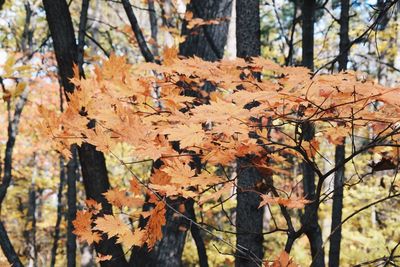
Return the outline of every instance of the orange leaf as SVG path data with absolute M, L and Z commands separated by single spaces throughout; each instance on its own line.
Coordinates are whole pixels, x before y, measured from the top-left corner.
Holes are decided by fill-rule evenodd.
M 305 205 L 310 203 L 312 201 L 302 198 L 294 199 L 288 198 L 290 199 L 285 198 L 275 197 L 270 197 L 267 195 L 261 195 L 262 199 L 263 199 L 260 203 L 259 208 L 260 208 L 268 204 L 276 204 L 285 206 L 288 208 L 300 208 L 298 209 L 304 208 Z
M 141 188 L 139 183 L 134 176 L 130 181 L 130 191 L 135 195 L 141 195 Z
M 166 221 L 165 215 L 166 211 L 165 207 L 165 203 L 160 201 L 156 204 L 155 208 L 151 211 L 151 214 L 149 218 L 148 223 L 146 227 L 147 233 L 147 242 L 149 249 L 152 249 L 157 241 L 162 239 L 162 226 L 165 225 Z
M 95 220 L 95 225 L 94 230 L 98 230 L 102 232 L 107 234 L 109 238 L 119 235 L 123 235 L 127 232 L 131 231 L 127 224 L 126 224 L 121 220 L 119 218 L 112 215 L 104 215 L 104 217 L 100 217 Z
M 97 243 L 101 240 L 101 236 L 97 233 L 92 231 L 91 227 L 92 221 L 92 213 L 87 211 L 78 211 L 76 215 L 76 219 L 72 222 L 74 227 L 74 231 L 73 232 L 78 238 L 81 242 L 87 242 L 90 246 L 93 242 Z

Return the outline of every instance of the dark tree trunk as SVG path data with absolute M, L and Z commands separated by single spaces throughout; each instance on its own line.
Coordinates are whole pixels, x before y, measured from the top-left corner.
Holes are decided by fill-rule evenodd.
M 65 170 L 65 161 L 62 155 L 59 159 L 60 173 L 60 179 L 58 188 L 57 199 L 57 215 L 54 233 L 53 244 L 52 248 L 51 255 L 50 267 L 54 267 L 55 266 L 57 253 L 58 244 L 60 236 L 60 228 L 62 217 L 62 197 L 65 180 L 66 175 Z
M 182 266 L 182 255 L 186 237 L 187 231 L 182 231 L 182 227 L 188 229 L 189 222 L 180 216 L 177 216 L 173 210 L 168 209 L 166 215 L 167 222 L 163 229 L 163 238 L 152 252 L 147 253 L 144 248 L 135 249 L 133 257 L 131 260 L 133 266 Z M 222 58 L 224 47 L 227 41 L 228 25 L 228 21 L 222 21 L 220 24 L 211 26 L 203 26 L 199 28 L 188 30 L 185 22 L 182 31 L 182 35 L 188 35 L 187 39 L 180 45 L 180 54 L 187 57 L 194 55 L 206 60 L 217 60 Z M 231 12 L 231 1 L 227 0 L 192 0 L 187 9 L 193 12 L 194 16 L 205 19 L 215 19 L 229 17 Z M 203 240 L 196 227 L 194 230 L 192 225 L 192 234 L 197 246 L 201 267 L 208 267 L 207 256 Z M 177 210 L 180 204 L 185 204 L 186 208 L 185 215 L 196 221 L 193 205 L 185 203 L 191 200 L 185 200 L 181 199 L 170 204 Z M 143 54 L 147 60 L 151 56 L 146 56 L 145 49 L 141 49 Z
M 314 69 L 314 60 L 313 62 L 314 54 L 314 30 L 315 10 L 316 4 L 315 0 L 304 0 L 302 7 L 302 65 L 312 70 Z
M 157 15 L 155 8 L 155 1 L 153 0 L 148 0 L 149 17 L 151 32 L 151 36 L 153 43 L 151 46 L 153 55 L 156 57 L 160 56 L 159 55 L 158 48 L 158 40 L 157 36 L 158 32 Z
M 237 162 L 238 166 L 237 171 L 238 175 L 237 190 L 236 227 L 236 231 L 237 249 L 235 263 L 235 267 L 253 267 L 260 266 L 263 258 L 263 237 L 262 233 L 263 227 L 263 209 L 259 209 L 260 197 L 258 193 L 247 191 L 248 190 L 255 190 L 256 186 L 262 179 L 262 177 L 255 167 L 249 167 L 249 159 L 238 159 Z
M 8 114 L 9 118 L 7 130 L 8 134 L 8 137 L 6 145 L 4 160 L 4 164 L 2 181 L 0 185 L 0 216 L 2 204 L 5 198 L 12 179 L 12 161 L 13 151 L 17 136 L 18 132 L 18 128 L 22 112 L 23 109 L 27 100 L 28 89 L 26 88 L 17 101 L 15 105 L 14 117 L 11 117 L 10 102 L 7 103 Z M 0 217 L 0 244 L 1 248 L 9 263 L 13 266 L 23 266 L 20 260 L 13 247 L 3 223 Z
M 134 33 L 139 46 L 139 48 L 143 56 L 147 62 L 155 62 L 155 60 L 154 56 L 150 50 L 143 35 L 142 31 L 135 15 L 129 0 L 121 0 L 123 6 L 129 21 L 131 25 L 132 30 Z
M 228 27 L 229 23 L 223 20 L 220 24 L 216 25 L 203 26 L 192 29 L 187 29 L 186 23 L 183 24 L 182 31 L 182 35 L 187 35 L 186 40 L 179 47 L 180 55 L 187 57 L 192 56 L 196 56 L 209 61 L 214 61 L 222 58 L 227 39 Z M 179 229 L 182 225 L 188 229 L 188 221 L 179 216 L 176 216 L 172 210 L 168 209 L 166 214 L 167 222 L 163 232 L 164 236 L 157 249 L 157 263 L 161 266 L 171 261 L 177 264 L 169 266 L 182 266 L 181 259 L 187 232 Z M 187 10 L 193 12 L 193 17 L 201 18 L 205 20 L 229 17 L 231 13 L 231 1 L 227 0 L 193 0 L 187 5 Z M 196 229 L 194 238 L 195 238 L 202 266 L 208 266 L 207 260 L 207 256 L 204 245 L 201 235 L 196 235 Z M 193 205 L 186 203 L 186 208 L 185 215 L 196 221 Z M 178 208 L 180 203 L 176 203 L 174 208 Z
M 3 252 L 11 266 L 16 267 L 23 267 L 23 265 L 14 249 L 13 245 L 12 245 L 5 228 L 3 222 L 0 221 L 0 238 L 1 242 L 0 244 Z
M 36 206 L 37 194 L 35 184 L 33 180 L 29 189 L 28 198 L 28 206 L 27 217 L 24 234 L 27 246 L 25 251 L 28 256 L 29 260 L 29 266 L 37 267 L 37 259 L 36 236 Z M 32 179 L 35 179 L 36 174 L 34 174 Z
M 199 263 L 200 267 L 208 267 L 208 258 L 207 253 L 202 235 L 201 230 L 197 225 L 193 224 L 190 225 L 191 234 L 195 242 L 197 249 L 199 259 Z M 191 199 L 186 202 L 185 205 L 186 212 L 188 213 L 189 218 L 191 218 L 195 223 L 196 221 L 196 217 L 194 207 L 194 201 Z
M 177 267 L 182 266 L 182 255 L 185 243 L 186 236 L 187 230 L 187 220 L 181 216 L 171 209 L 167 209 L 166 216 L 167 222 L 163 229 L 163 238 L 157 246 L 156 257 L 156 262 L 155 267 Z M 179 210 L 179 205 L 183 204 L 185 199 L 179 198 L 180 199 L 172 201 L 170 200 L 166 200 L 177 210 Z
M 342 71 L 347 70 L 348 59 L 350 42 L 349 37 L 349 18 L 350 0 L 341 0 L 341 5 L 340 26 L 340 44 L 339 42 L 340 55 L 338 60 L 339 64 L 339 71 Z
M 237 56 L 242 58 L 251 57 L 255 57 L 260 56 L 261 51 L 260 30 L 260 19 L 259 0 L 236 0 L 236 34 Z
M 182 36 L 187 36 L 186 40 L 180 46 L 180 54 L 187 57 L 196 56 L 208 61 L 215 61 L 223 58 L 225 44 L 226 46 L 229 21 L 225 19 L 231 17 L 232 4 L 232 0 L 192 0 L 187 7 L 187 11 L 193 12 L 193 18 L 200 18 L 206 20 L 217 19 L 221 19 L 220 23 L 216 25 L 205 25 L 188 29 L 187 26 L 187 22 L 184 22 L 182 29 Z
M 324 253 L 322 245 L 323 245 L 321 229 L 318 220 L 318 203 L 314 200 L 316 200 L 315 190 L 316 192 L 315 180 L 315 176 L 314 172 L 312 168 L 309 164 L 304 162 L 302 165 L 303 167 L 303 180 L 304 194 L 306 199 L 312 201 L 312 204 L 306 205 L 304 213 L 301 220 L 302 224 L 302 228 L 308 239 L 310 243 L 311 251 L 311 255 L 313 260 L 311 266 L 318 267 L 325 266 L 324 261 Z
M 70 160 L 67 165 L 67 203 L 68 207 L 67 220 L 67 267 L 76 267 L 76 248 L 77 250 L 76 241 L 76 236 L 72 233 L 74 229 L 72 222 L 75 220 L 77 210 L 76 199 L 76 183 L 78 175 L 78 164 L 77 151 L 76 146 L 73 146 L 71 150 L 72 154 L 72 158 Z
M 313 201 L 313 202 L 305 207 L 305 212 L 302 218 L 302 229 L 308 238 L 310 243 L 312 259 L 313 259 L 312 266 L 325 266 L 324 259 L 324 254 L 321 228 L 318 221 L 318 203 L 314 200 L 316 200 L 315 174 L 311 165 L 307 162 L 303 162 L 303 182 L 304 192 L 306 199 Z M 314 54 L 314 30 L 315 12 L 316 4 L 315 0 L 304 0 L 302 7 L 302 65 L 309 68 L 312 72 L 314 68 L 314 60 L 313 62 Z M 314 126 L 307 122 L 303 126 L 303 136 L 305 141 L 309 141 L 314 138 Z
M 69 82 L 69 78 L 73 77 L 73 63 L 77 61 L 78 52 L 71 18 L 68 6 L 65 0 L 43 0 L 44 7 L 52 38 L 59 70 L 60 76 L 65 92 L 73 92 L 74 86 Z M 82 176 L 87 198 L 93 199 L 102 204 L 103 209 L 102 214 L 112 214 L 112 207 L 106 200 L 102 194 L 110 188 L 104 155 L 100 152 L 91 144 L 85 143 L 78 148 L 78 152 L 82 170 Z M 101 267 L 115 266 L 122 267 L 127 265 L 122 248 L 119 244 L 115 244 L 115 240 L 104 240 L 95 245 L 96 251 L 104 255 L 112 255 L 113 259 L 109 261 L 101 262 Z
M 237 171 L 238 175 L 237 202 L 236 214 L 237 249 L 235 263 L 236 267 L 261 266 L 260 260 L 263 258 L 263 237 L 262 233 L 263 227 L 263 209 L 259 209 L 260 198 L 258 194 L 254 192 L 246 192 L 246 190 L 254 190 L 257 183 L 261 181 L 262 177 L 254 167 L 247 167 L 249 158 L 238 159 L 238 163 Z M 261 49 L 260 36 L 260 17 L 259 0 L 236 0 L 236 34 L 237 56 L 242 58 L 255 57 L 260 56 Z
M 155 254 L 156 256 L 156 251 L 157 247 L 150 251 L 148 251 L 148 247 L 145 243 L 142 247 L 133 247 L 130 259 L 129 260 L 129 266 L 134 267 L 151 267 L 155 265 L 156 263 Z M 148 203 L 148 195 L 143 206 L 143 211 L 148 211 L 155 206 L 150 203 Z M 138 227 L 141 228 L 145 228 L 146 225 L 148 220 L 147 218 L 140 217 Z
M 334 188 L 333 201 L 332 212 L 331 235 L 330 239 L 329 262 L 329 267 L 339 267 L 340 257 L 341 232 L 341 224 L 343 204 L 343 193 L 344 171 L 344 167 L 337 169 L 334 178 Z M 345 154 L 345 148 L 344 144 L 336 146 L 335 157 L 335 163 L 340 164 L 344 162 Z
M 344 166 L 337 170 L 334 177 L 334 188 L 332 210 L 331 236 L 330 240 L 329 259 L 329 267 L 338 267 L 340 262 L 340 257 L 341 241 L 342 237 L 341 232 L 341 224 L 343 204 L 343 188 L 345 176 L 345 171 Z M 348 47 L 350 43 L 349 38 L 349 16 L 350 0 L 341 0 L 340 30 L 340 53 L 338 61 L 339 63 L 339 71 L 343 71 L 347 69 L 348 57 Z M 345 159 L 345 140 L 343 140 L 343 144 L 337 145 L 335 152 L 335 164 L 337 165 L 343 163 Z

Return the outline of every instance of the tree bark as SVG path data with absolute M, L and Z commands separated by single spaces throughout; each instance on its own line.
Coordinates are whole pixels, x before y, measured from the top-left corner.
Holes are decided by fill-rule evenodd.
M 341 234 L 341 226 L 343 203 L 343 194 L 344 172 L 344 166 L 336 171 L 334 178 L 334 188 L 333 199 L 332 212 L 331 235 L 330 239 L 329 260 L 329 267 L 338 267 L 340 262 L 340 247 L 342 235 Z M 335 156 L 335 163 L 340 164 L 344 161 L 345 155 L 345 148 L 344 144 L 336 145 Z
M 187 57 L 192 56 L 196 56 L 209 61 L 213 61 L 221 59 L 223 55 L 223 51 L 226 44 L 229 23 L 223 20 L 220 24 L 209 26 L 202 26 L 201 29 L 187 29 L 187 25 L 185 21 L 182 28 L 182 35 L 187 35 L 186 41 L 182 43 L 179 48 L 180 55 Z M 188 221 L 177 215 L 172 210 L 168 209 L 166 215 L 167 223 L 163 232 L 164 235 L 157 249 L 157 263 L 160 266 L 166 266 L 167 262 L 173 262 L 177 265 L 167 265 L 170 266 L 182 266 L 181 260 L 187 232 L 178 229 L 183 226 L 188 229 Z M 193 16 L 207 20 L 212 19 L 217 19 L 230 16 L 231 11 L 231 2 L 228 0 L 193 0 L 187 5 L 187 10 L 193 12 Z M 194 238 L 197 239 L 196 244 L 203 266 L 207 266 L 207 255 L 201 235 L 196 235 L 196 229 Z M 195 219 L 194 209 L 189 215 L 190 207 L 184 200 L 175 203 L 177 209 L 180 204 L 186 204 L 185 214 L 194 221 Z
M 43 0 L 46 15 L 52 38 L 59 70 L 59 74 L 65 91 L 71 93 L 74 91 L 74 86 L 68 81 L 73 76 L 73 65 L 77 60 L 78 52 L 70 13 L 67 4 L 65 0 Z M 85 143 L 78 148 L 78 152 L 82 170 L 82 176 L 87 198 L 92 199 L 102 204 L 103 209 L 102 214 L 112 214 L 112 207 L 106 200 L 102 194 L 110 188 L 104 155 L 100 152 L 91 144 Z M 127 265 L 122 248 L 119 244 L 115 244 L 115 240 L 111 239 L 107 239 L 95 245 L 96 251 L 104 255 L 113 255 L 113 260 L 101 262 L 101 267 L 115 266 L 122 267 Z
M 240 267 L 261 266 L 260 260 L 263 258 L 263 237 L 262 233 L 263 229 L 263 209 L 258 209 L 260 198 L 258 193 L 246 191 L 255 189 L 257 183 L 261 181 L 262 177 L 254 167 L 248 167 L 250 158 L 242 158 L 237 161 L 238 166 L 237 168 L 238 178 L 236 218 L 237 246 L 241 251 L 245 250 L 246 254 L 236 251 L 235 266 Z M 261 52 L 260 33 L 260 4 L 259 0 L 236 0 L 236 34 L 237 56 L 242 58 L 255 57 L 260 56 Z
M 308 68 L 312 71 L 314 68 L 314 60 L 313 62 L 314 54 L 314 30 L 315 10 L 316 4 L 315 0 L 304 0 L 302 7 L 302 65 Z
M 227 40 L 229 22 L 227 18 L 230 17 L 232 9 L 232 0 L 192 0 L 187 6 L 187 11 L 193 13 L 193 18 L 200 18 L 204 20 L 220 20 L 219 24 L 213 25 L 205 25 L 188 29 L 186 20 L 184 22 L 182 28 L 182 36 L 186 36 L 186 40 L 180 45 L 180 55 L 187 57 L 196 56 L 208 61 L 214 61 L 222 59 L 224 55 L 224 50 Z
M 155 60 L 154 56 L 148 47 L 147 43 L 144 37 L 141 29 L 133 10 L 129 0 L 121 0 L 123 6 L 126 13 L 132 29 L 134 33 L 139 46 L 141 52 L 147 63 L 148 62 L 155 62 Z
M 57 199 L 57 215 L 54 233 L 53 244 L 52 248 L 51 255 L 50 267 L 54 267 L 56 262 L 57 251 L 60 234 L 60 228 L 62 217 L 62 197 L 65 180 L 66 175 L 65 170 L 65 161 L 62 155 L 59 159 L 60 171 L 60 179 L 58 188 Z
M 321 228 L 318 219 L 318 203 L 315 201 L 316 197 L 315 174 L 312 166 L 306 162 L 302 162 L 303 170 L 303 185 L 305 198 L 313 202 L 306 206 L 304 214 L 301 219 L 302 223 L 302 228 L 310 243 L 312 259 L 313 259 L 311 266 L 325 266 L 324 259 L 324 253 Z M 302 7 L 302 65 L 313 71 L 314 67 L 314 26 L 316 2 L 315 0 L 304 0 Z M 310 122 L 305 122 L 302 126 L 304 141 L 311 141 L 314 137 L 314 127 Z
M 236 28 L 237 50 L 237 57 L 245 58 L 248 57 L 255 57 L 260 56 L 261 52 L 260 29 L 260 17 L 259 0 L 237 0 L 236 5 Z
M 67 267 L 76 267 L 76 251 L 77 247 L 76 242 L 76 236 L 72 233 L 74 229 L 73 224 L 76 214 L 77 210 L 76 199 L 76 183 L 78 175 L 78 162 L 76 146 L 73 146 L 71 150 L 72 154 L 72 158 L 69 161 L 67 165 L 67 204 L 68 208 L 67 219 Z
M 2 221 L 0 221 L 0 240 L 1 240 L 0 244 L 3 252 L 11 266 L 16 267 L 23 267 L 23 265 L 14 249 L 14 248 L 9 238 L 6 230 Z
M 28 87 L 26 87 L 22 94 L 18 99 L 15 105 L 14 116 L 11 118 L 10 102 L 7 103 L 8 107 L 8 114 L 9 118 L 7 132 L 8 130 L 8 137 L 6 145 L 4 160 L 3 176 L 1 185 L 0 186 L 0 216 L 2 204 L 5 198 L 12 179 L 12 161 L 13 151 L 16 140 L 20 120 L 23 109 L 27 100 L 28 92 Z M 12 245 L 2 221 L 0 219 L 0 245 L 2 249 L 4 254 L 9 262 L 13 266 L 23 266 Z M 0 76 L 1 84 L 2 80 Z
M 343 203 L 343 188 L 345 176 L 345 169 L 344 166 L 335 171 L 334 182 L 334 188 L 332 208 L 332 214 L 331 233 L 329 255 L 329 267 L 338 267 L 340 263 L 340 256 L 342 233 L 341 235 L 342 230 L 341 226 Z M 338 61 L 339 63 L 339 71 L 345 71 L 347 68 L 349 51 L 348 46 L 350 45 L 349 34 L 349 18 L 350 0 L 341 0 L 340 30 L 340 41 L 339 45 L 340 53 Z M 343 144 L 337 145 L 335 151 L 335 164 L 338 165 L 345 161 L 345 140 L 343 140 Z
M 158 48 L 158 36 L 157 38 L 158 33 L 157 14 L 155 8 L 155 1 L 153 0 L 148 0 L 149 18 L 151 34 L 151 36 L 153 43 L 151 46 L 153 55 L 156 57 L 160 56 L 159 55 Z
M 133 266 L 182 266 L 182 255 L 186 237 L 187 231 L 182 231 L 182 226 L 189 229 L 187 220 L 178 215 L 171 209 L 167 209 L 166 218 L 167 222 L 163 229 L 163 238 L 152 252 L 146 252 L 144 248 L 134 249 L 133 256 L 130 261 Z M 183 23 L 182 35 L 188 35 L 185 41 L 181 44 L 179 49 L 182 56 L 197 56 L 205 60 L 209 60 L 214 61 L 222 58 L 224 47 L 226 43 L 229 23 L 223 20 L 220 24 L 211 26 L 203 26 L 194 34 L 194 29 L 187 29 L 187 23 Z M 193 12 L 194 17 L 206 19 L 215 19 L 229 17 L 231 10 L 231 1 L 227 0 L 193 0 L 187 5 L 187 10 Z M 194 239 L 198 250 L 201 267 L 209 266 L 206 251 L 202 237 L 195 228 L 192 233 Z M 179 205 L 184 204 L 187 208 L 184 214 L 193 220 L 196 220 L 193 208 L 185 204 L 188 200 L 182 199 L 171 204 L 178 210 Z M 147 61 L 154 60 L 154 57 L 146 52 L 147 43 L 138 42 L 143 55 Z M 132 29 L 136 29 L 137 20 L 133 19 L 132 12 L 129 12 L 128 17 L 131 22 Z M 140 33 L 136 37 L 140 39 Z M 130 8 L 126 7 L 126 11 Z
M 348 0 L 341 0 L 341 5 L 340 26 L 340 44 L 339 42 L 340 55 L 338 60 L 339 64 L 339 71 L 343 71 L 347 70 L 348 59 L 350 42 L 349 37 L 349 21 L 350 15 L 349 17 L 350 1 Z
M 24 235 L 27 243 L 26 252 L 28 256 L 29 260 L 28 266 L 37 267 L 37 258 L 36 235 L 36 207 L 37 193 L 34 179 L 37 173 L 33 173 L 33 179 L 31 185 L 29 189 L 28 198 L 28 204 L 27 219 L 25 227 Z
M 208 267 L 208 258 L 207 253 L 202 235 L 201 230 L 197 225 L 193 224 L 190 225 L 191 234 L 195 242 L 197 248 L 199 260 L 199 263 L 200 267 Z M 196 222 L 196 216 L 194 208 L 194 202 L 191 198 L 191 200 L 189 200 L 185 203 L 185 207 L 186 211 L 191 219 L 195 222 Z
M 262 179 L 262 177 L 255 167 L 249 167 L 249 159 L 247 158 L 237 159 L 238 168 L 237 195 L 236 220 L 236 231 L 237 249 L 235 261 L 235 267 L 259 267 L 261 264 L 260 260 L 263 259 L 263 255 L 264 251 L 263 246 L 263 237 L 262 233 L 263 227 L 263 215 L 264 209 L 259 209 L 260 199 L 260 195 L 254 192 L 256 186 Z M 245 251 L 245 253 L 239 252 L 239 251 Z

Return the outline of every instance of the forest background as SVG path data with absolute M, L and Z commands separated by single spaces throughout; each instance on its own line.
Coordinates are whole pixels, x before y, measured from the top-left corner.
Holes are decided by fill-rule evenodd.
M 262 266 L 400 266 L 398 152 L 400 60 L 399 1 L 301 0 L 79 0 L 0 0 L 0 126 L 0 246 L 0 266 Z

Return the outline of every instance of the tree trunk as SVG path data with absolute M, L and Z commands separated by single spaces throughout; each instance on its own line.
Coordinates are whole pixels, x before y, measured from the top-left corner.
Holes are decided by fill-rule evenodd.
M 260 260 L 263 258 L 263 213 L 264 209 L 258 209 L 260 198 L 257 193 L 246 191 L 255 189 L 257 183 L 261 181 L 262 177 L 254 167 L 247 167 L 249 158 L 242 158 L 237 161 L 238 166 L 237 168 L 238 178 L 236 218 L 236 229 L 237 249 L 235 263 L 235 267 L 261 266 Z M 259 0 L 236 0 L 236 38 L 237 56 L 242 58 L 255 57 L 260 56 L 261 51 L 260 34 L 260 19 Z
M 50 267 L 54 267 L 55 266 L 57 253 L 58 244 L 60 236 L 60 228 L 62 217 L 62 197 L 65 180 L 66 175 L 65 172 L 65 162 L 64 157 L 60 155 L 59 161 L 60 169 L 60 179 L 58 188 L 57 199 L 57 215 L 54 233 L 53 244 L 51 252 L 51 256 Z
M 329 262 L 329 267 L 338 267 L 340 260 L 340 245 L 342 236 L 341 235 L 341 224 L 343 204 L 343 193 L 344 171 L 344 167 L 337 169 L 334 178 L 334 188 L 333 199 L 332 214 L 331 235 L 330 239 Z M 345 154 L 345 148 L 344 144 L 336 146 L 335 157 L 335 163 L 340 164 L 344 162 Z
M 209 61 L 214 61 L 222 58 L 227 39 L 229 21 L 223 21 L 217 25 L 202 26 L 191 29 L 187 29 L 187 24 L 185 21 L 182 28 L 182 35 L 187 35 L 186 41 L 182 43 L 179 48 L 180 55 L 187 57 L 192 56 L 196 56 Z M 160 266 L 182 266 L 181 260 L 187 231 L 183 231 L 179 228 L 183 226 L 188 229 L 188 222 L 180 216 L 176 216 L 172 210 L 168 209 L 166 215 L 167 223 L 163 232 L 164 235 L 157 249 L 157 263 Z M 187 10 L 193 12 L 193 17 L 201 18 L 207 20 L 229 17 L 231 12 L 231 0 L 193 0 L 187 5 Z M 195 230 L 196 243 L 199 253 L 199 257 L 203 266 L 208 266 L 207 257 L 204 246 L 204 242 L 200 241 L 201 236 L 197 235 Z M 186 208 L 185 213 L 190 219 L 195 220 L 194 209 L 193 212 L 185 201 L 179 201 L 176 205 L 175 209 L 181 204 L 185 204 Z M 168 263 L 175 263 L 170 265 Z
M 134 249 L 133 255 L 130 261 L 133 266 L 182 266 L 182 257 L 187 231 L 180 229 L 182 226 L 188 229 L 188 222 L 172 210 L 168 208 L 166 215 L 167 222 L 163 229 L 163 238 L 152 252 L 147 252 L 145 247 Z M 182 28 L 182 35 L 187 35 L 186 40 L 179 46 L 180 54 L 187 57 L 192 56 L 197 56 L 205 60 L 215 61 L 223 58 L 223 52 L 227 39 L 228 28 L 229 22 L 223 21 L 217 25 L 203 26 L 199 28 L 188 29 L 185 21 Z M 229 17 L 231 12 L 231 1 L 227 0 L 193 0 L 187 5 L 187 10 L 193 12 L 194 17 L 206 19 L 216 19 Z M 200 266 L 204 267 L 208 266 L 206 250 L 201 236 L 196 227 L 191 234 L 195 240 L 199 255 L 200 262 Z M 188 205 L 188 200 L 181 199 L 171 204 L 177 209 L 183 203 L 187 208 L 185 213 L 190 219 L 196 220 L 193 206 Z M 139 43 L 143 55 L 147 61 L 154 57 L 147 55 L 145 44 Z M 135 19 L 130 19 L 131 23 L 135 23 Z M 131 26 L 134 30 L 134 25 Z
M 153 55 L 156 57 L 160 56 L 159 55 L 158 48 L 158 40 L 157 36 L 158 32 L 157 15 L 155 8 L 155 1 L 153 0 L 148 0 L 149 18 L 151 34 L 151 36 L 153 43 L 151 46 Z
M 308 68 L 312 71 L 314 68 L 314 60 L 313 62 L 314 54 L 314 31 L 315 9 L 316 4 L 315 0 L 304 0 L 302 7 L 302 65 Z
M 245 58 L 248 57 L 255 57 L 260 56 L 261 52 L 260 29 L 260 19 L 259 0 L 236 0 L 236 29 L 237 57 Z
M 8 135 L 5 152 L 4 161 L 3 175 L 2 182 L 0 185 L 0 216 L 2 204 L 5 198 L 12 179 L 12 161 L 13 151 L 16 140 L 20 120 L 23 109 L 27 100 L 28 92 L 28 87 L 26 87 L 22 94 L 18 99 L 15 105 L 14 115 L 12 118 L 10 107 L 10 102 L 7 103 L 8 113 L 8 125 L 7 129 Z M 13 266 L 23 266 L 18 256 L 15 251 L 2 221 L 0 219 L 0 245 L 2 249 L 4 254 L 9 262 Z
M 195 242 L 197 248 L 199 260 L 199 263 L 200 267 L 208 267 L 208 258 L 207 253 L 202 235 L 201 230 L 197 225 L 193 224 L 190 225 L 191 234 Z M 195 222 L 196 222 L 196 217 L 194 207 L 194 202 L 191 198 L 191 200 L 189 200 L 185 203 L 185 207 L 186 211 L 191 219 Z
M 35 172 L 33 175 L 33 180 L 29 189 L 28 198 L 28 206 L 27 219 L 25 229 L 26 229 L 24 234 L 27 242 L 26 252 L 29 256 L 29 260 L 28 267 L 38 267 L 37 257 L 36 234 L 37 229 L 36 228 L 36 201 L 38 197 L 37 195 L 35 183 L 34 179 L 37 174 Z
M 260 266 L 263 258 L 263 237 L 262 233 L 263 229 L 263 213 L 264 209 L 259 209 L 260 199 L 260 195 L 252 191 L 246 191 L 249 190 L 254 190 L 256 186 L 262 179 L 262 177 L 255 167 L 249 167 L 249 158 L 237 159 L 238 165 L 237 169 L 238 176 L 237 187 L 236 227 L 237 253 L 236 251 L 235 266 L 238 267 L 250 267 Z
M 343 166 L 336 171 L 334 178 L 334 188 L 332 210 L 331 236 L 330 240 L 329 259 L 329 267 L 338 267 L 340 262 L 340 252 L 342 235 L 341 234 L 341 224 L 343 204 L 343 190 L 345 170 Z M 339 71 L 343 71 L 347 69 L 348 57 L 348 47 L 350 43 L 349 38 L 349 16 L 350 0 L 341 0 L 340 30 L 340 43 L 339 45 L 340 53 L 338 61 L 339 63 Z M 345 159 L 345 140 L 343 140 L 343 144 L 337 145 L 335 152 L 335 164 L 337 165 L 343 163 Z
M 311 165 L 307 162 L 303 162 L 303 180 L 304 194 L 307 199 L 313 201 L 313 202 L 305 207 L 305 212 L 301 219 L 304 232 L 308 238 L 310 243 L 312 259 L 313 259 L 311 266 L 325 266 L 324 259 L 324 254 L 321 228 L 318 219 L 318 203 L 315 201 L 316 197 L 315 174 Z M 302 65 L 308 68 L 312 71 L 314 68 L 314 26 L 316 2 L 315 0 L 304 0 L 302 7 Z M 303 136 L 305 141 L 311 141 L 314 137 L 314 126 L 307 122 L 303 125 Z
M 188 29 L 186 20 L 183 24 L 182 31 L 182 36 L 187 36 L 185 41 L 180 46 L 180 55 L 187 57 L 196 56 L 208 61 L 215 61 L 223 58 L 224 54 L 224 50 L 227 40 L 229 21 L 225 19 L 231 17 L 232 4 L 232 0 L 192 0 L 187 7 L 187 11 L 192 12 L 193 14 L 193 18 L 200 18 L 206 20 L 220 19 L 220 23 L 215 25 L 205 25 Z
M 74 229 L 72 222 L 74 222 L 77 210 L 76 199 L 76 183 L 78 175 L 78 166 L 77 159 L 78 161 L 77 155 L 76 146 L 73 146 L 71 150 L 72 154 L 72 158 L 70 160 L 67 165 L 67 203 L 68 207 L 67 220 L 67 267 L 76 267 L 76 248 L 77 250 L 76 241 L 76 236 L 72 233 Z
M 0 221 L 0 240 L 1 240 L 0 244 L 3 252 L 11 266 L 16 267 L 23 267 L 23 265 L 18 256 L 9 238 L 6 230 L 2 221 Z
M 73 76 L 73 63 L 77 61 L 77 47 L 70 13 L 67 4 L 65 0 L 43 0 L 44 7 L 52 38 L 59 70 L 60 77 L 65 91 L 72 93 L 75 87 L 68 81 Z M 104 155 L 100 152 L 91 144 L 85 143 L 78 148 L 78 152 L 82 170 L 82 176 L 87 198 L 92 199 L 102 204 L 103 209 L 102 214 L 112 214 L 112 207 L 106 200 L 102 194 L 110 188 Z M 122 267 L 127 265 L 122 248 L 119 244 L 115 244 L 115 240 L 111 239 L 107 239 L 95 245 L 96 251 L 104 255 L 113 255 L 113 260 L 101 262 L 101 267 L 115 266 Z

